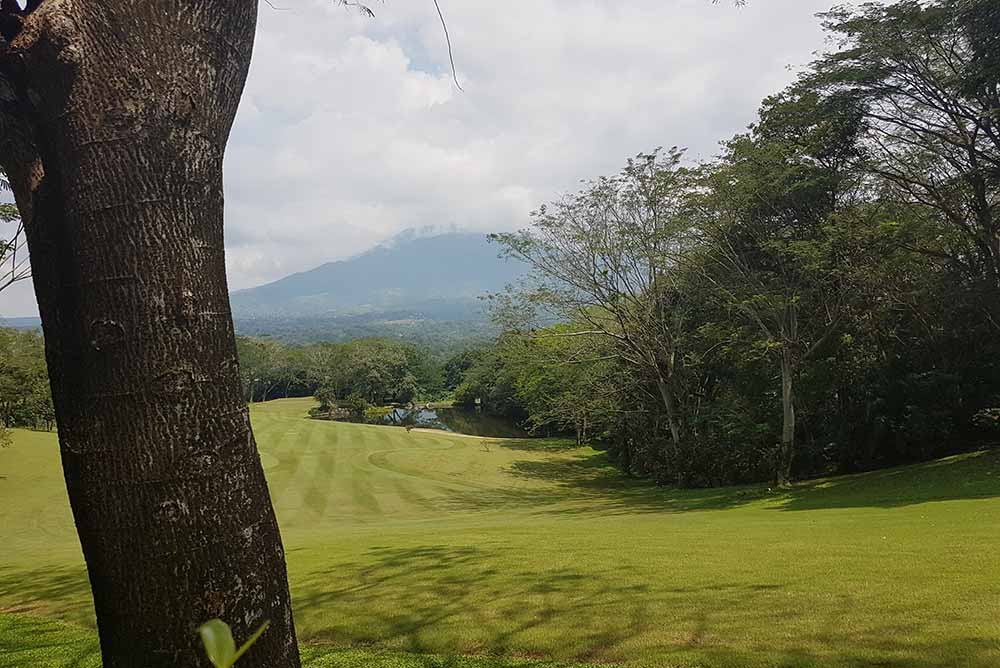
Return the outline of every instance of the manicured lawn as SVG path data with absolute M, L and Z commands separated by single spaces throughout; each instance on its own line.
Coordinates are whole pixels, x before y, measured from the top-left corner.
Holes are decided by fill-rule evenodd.
M 539 665 L 538 661 L 649 666 L 1000 666 L 1000 452 L 966 455 L 912 467 L 808 483 L 781 495 L 757 488 L 678 492 L 623 480 L 596 452 L 555 441 L 507 442 L 302 419 L 310 401 L 287 400 L 254 407 L 254 423 L 284 536 L 299 631 L 309 666 L 446 667 L 477 668 Z M 17 431 L 14 445 L 0 452 L 0 525 L 4 542 L 0 581 L 0 666 L 96 666 L 96 642 L 85 574 L 64 492 L 55 436 Z

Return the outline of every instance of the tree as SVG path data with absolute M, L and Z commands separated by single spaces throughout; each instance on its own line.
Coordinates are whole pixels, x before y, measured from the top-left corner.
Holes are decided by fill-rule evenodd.
M 20 331 L 0 328 L 0 423 L 8 427 L 51 428 L 52 417 L 52 404 L 44 358 L 44 345 L 40 336 L 34 331 Z
M 614 342 L 610 354 L 623 363 L 649 371 L 664 408 L 673 447 L 678 449 L 684 429 L 677 389 L 680 333 L 684 326 L 684 311 L 674 278 L 675 256 L 683 252 L 683 222 L 679 215 L 685 192 L 686 171 L 680 165 L 684 153 L 675 147 L 664 154 L 659 150 L 633 158 L 619 175 L 590 182 L 579 192 L 533 213 L 533 227 L 518 233 L 494 235 L 507 254 L 521 259 L 532 268 L 532 280 L 519 303 L 541 306 L 546 313 L 573 323 L 575 330 L 549 333 L 559 337 L 599 337 Z
M 462 375 L 462 381 L 455 390 L 455 401 L 460 405 L 480 408 L 486 412 L 519 420 L 524 417 L 523 410 L 516 398 L 516 374 L 504 352 L 510 344 L 510 340 L 519 338 L 520 334 L 508 332 L 500 335 L 495 344 L 481 349 L 480 354 L 476 355 L 474 364 Z
M 319 409 L 323 412 L 329 412 L 336 404 L 336 394 L 330 387 L 322 387 L 315 393 L 315 398 L 320 404 Z
M 285 385 L 285 392 L 278 396 L 287 396 L 288 386 L 296 380 L 296 369 L 290 358 L 290 350 L 277 341 L 269 339 L 256 339 L 238 336 L 236 344 L 240 366 L 240 373 L 246 400 L 250 402 L 270 400 L 281 385 Z
M 839 41 L 840 49 L 816 62 L 809 84 L 830 94 L 854 99 L 864 118 L 863 151 L 859 157 L 866 169 L 879 177 L 901 201 L 922 205 L 936 213 L 943 228 L 951 228 L 951 241 L 944 249 L 921 246 L 916 249 L 937 258 L 973 280 L 985 280 L 994 291 L 1000 286 L 1000 39 L 1000 7 L 992 0 L 940 0 L 929 3 L 905 0 L 886 6 L 870 2 L 857 9 L 841 8 L 824 15 L 826 29 Z
M 444 365 L 442 381 L 446 390 L 454 390 L 462 381 L 466 372 L 476 364 L 483 355 L 483 349 L 474 347 L 465 349 L 453 355 L 446 360 Z
M 614 375 L 614 362 L 616 357 L 607 350 L 608 340 L 595 337 L 560 337 L 561 333 L 578 331 L 579 327 L 569 324 L 554 325 L 531 336 L 508 337 L 501 353 L 507 365 L 515 371 L 516 399 L 528 415 L 526 426 L 535 432 L 553 430 L 557 433 L 573 432 L 578 444 L 587 443 L 598 437 L 602 426 L 607 424 L 610 415 L 620 414 L 618 400 L 622 390 Z
M 0 48 L 0 162 L 9 178 L 30 249 L 67 487 L 92 587 L 105 668 L 197 665 L 199 653 L 195 629 L 216 616 L 233 623 L 236 636 L 247 637 L 266 619 L 272 626 L 240 663 L 245 668 L 299 666 L 281 541 L 241 390 L 223 256 L 223 155 L 250 61 L 256 22 L 255 0 L 106 0 L 46 0 L 22 21 L 23 28 Z
M 832 215 L 853 195 L 848 165 L 853 156 L 858 117 L 853 105 L 840 99 L 823 100 L 812 90 L 795 86 L 765 101 L 760 122 L 749 133 L 730 140 L 723 161 L 709 170 L 702 189 L 694 194 L 694 233 L 700 242 L 691 267 L 701 274 L 727 306 L 745 318 L 758 330 L 762 345 L 777 360 L 781 381 L 782 430 L 775 466 L 778 485 L 788 485 L 795 451 L 796 425 L 795 380 L 802 364 L 818 351 L 841 324 L 845 290 L 828 230 Z

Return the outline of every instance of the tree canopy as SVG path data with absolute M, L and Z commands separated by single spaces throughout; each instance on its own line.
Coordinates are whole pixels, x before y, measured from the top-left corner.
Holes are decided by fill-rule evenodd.
M 538 209 L 526 230 L 494 237 L 507 252 L 530 263 L 532 280 L 492 300 L 505 334 L 467 373 L 467 386 L 484 404 L 509 413 L 525 412 L 530 425 L 543 429 L 586 424 L 587 439 L 613 451 L 624 470 L 682 484 L 709 485 L 770 478 L 784 485 L 792 476 L 862 469 L 943 454 L 993 437 L 989 417 L 1000 402 L 998 250 L 1000 246 L 1000 108 L 996 3 L 973 0 L 908 1 L 837 9 L 822 16 L 836 48 L 820 58 L 789 87 L 763 101 L 757 122 L 726 142 L 720 158 L 700 165 L 687 163 L 679 149 L 653 151 L 630 159 L 619 174 L 587 182 L 579 192 Z

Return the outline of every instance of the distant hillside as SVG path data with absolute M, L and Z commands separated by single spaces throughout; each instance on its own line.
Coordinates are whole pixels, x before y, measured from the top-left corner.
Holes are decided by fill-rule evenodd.
M 233 292 L 232 299 L 234 318 L 243 321 L 252 318 L 300 318 L 391 315 L 391 320 L 422 320 L 440 322 L 482 321 L 484 316 L 482 305 L 478 298 L 488 292 L 500 290 L 523 273 L 523 266 L 513 261 L 499 258 L 497 246 L 490 244 L 484 234 L 453 233 L 422 237 L 405 232 L 392 241 L 351 259 L 330 263 L 254 288 Z
M 232 292 L 231 299 L 237 334 L 252 336 L 271 336 L 292 343 L 347 340 L 365 337 L 391 337 L 431 346 L 454 346 L 473 339 L 481 339 L 495 334 L 487 321 L 482 295 L 501 290 L 525 272 L 523 264 L 498 258 L 499 247 L 488 242 L 485 234 L 453 233 L 424 236 L 408 231 L 377 247 L 354 258 L 333 262 L 254 288 Z M 38 317 L 0 319 L 0 327 L 39 328 Z
M 0 328 L 25 329 L 41 329 L 41 324 L 40 319 L 35 316 L 28 316 L 24 317 L 0 317 Z

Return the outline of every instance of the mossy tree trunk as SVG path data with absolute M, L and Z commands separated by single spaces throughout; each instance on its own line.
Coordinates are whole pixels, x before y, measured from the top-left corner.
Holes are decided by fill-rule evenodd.
M 9 176 L 27 232 L 56 414 L 66 483 L 93 591 L 105 668 L 206 666 L 195 631 L 199 624 L 215 616 L 230 622 L 239 641 L 266 619 L 273 625 L 239 664 L 241 668 L 299 666 L 281 540 L 245 406 L 238 369 L 223 255 L 223 154 L 247 73 L 256 22 L 256 0 L 44 0 L 11 43 L 0 46 L 0 162 Z

